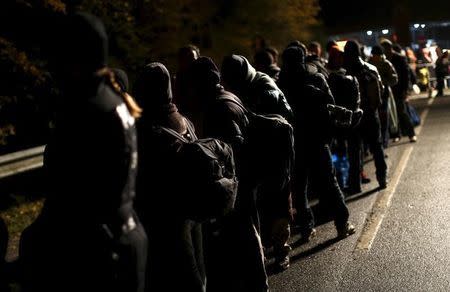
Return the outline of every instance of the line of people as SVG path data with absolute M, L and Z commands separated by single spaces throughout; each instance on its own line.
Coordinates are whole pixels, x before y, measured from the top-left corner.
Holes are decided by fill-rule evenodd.
M 46 146 L 44 168 L 47 177 L 48 195 L 40 217 L 22 234 L 19 259 L 3 272 L 21 283 L 25 291 L 269 291 L 266 267 L 270 256 L 276 268 L 282 270 L 289 268 L 290 240 L 293 225 L 300 231 L 302 241 L 307 242 L 316 234 L 315 219 L 307 198 L 312 194 L 319 198 L 321 211 L 332 216 L 339 239 L 355 233 L 332 160 L 331 148 L 337 148 L 350 158 L 349 193 L 361 193 L 364 145 L 368 146 L 375 159 L 376 175 L 380 188 L 386 188 L 388 181 L 382 134 L 389 126 L 381 126 L 380 117 L 393 90 L 399 114 L 403 114 L 405 93 L 401 79 L 403 62 L 388 50 L 391 44 L 382 44 L 394 67 L 385 59 L 380 46 L 373 50 L 373 66 L 362 60 L 358 42 L 348 41 L 343 52 L 335 43 L 328 48 L 329 58 L 326 62 L 320 56 L 320 44 L 314 43 L 307 47 L 298 41 L 291 42 L 282 53 L 282 66 L 277 67 L 277 50 L 263 49 L 255 57 L 257 71 L 244 56 L 234 54 L 224 57 L 220 71 L 211 58 L 201 56 L 197 47 L 189 46 L 179 51 L 180 71 L 173 77 L 162 63 L 150 63 L 142 68 L 133 87 L 134 100 L 129 93 L 129 82 L 125 71 L 107 68 L 108 40 L 102 22 L 90 14 L 78 13 L 66 18 L 63 25 L 65 33 L 57 43 L 52 63 L 53 73 L 61 88 L 62 97 L 57 106 L 53 138 Z M 401 117 L 406 135 L 415 141 L 414 129 Z

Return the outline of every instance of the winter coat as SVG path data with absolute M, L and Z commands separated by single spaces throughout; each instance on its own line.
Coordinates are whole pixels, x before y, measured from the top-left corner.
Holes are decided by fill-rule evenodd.
M 238 96 L 249 109 L 258 114 L 278 114 L 290 121 L 294 120 L 292 110 L 283 93 L 271 77 L 261 72 L 257 72 L 250 64 L 246 58 L 238 55 L 232 55 L 225 58 L 222 67 L 222 77 L 225 83 L 229 86 L 231 91 Z
M 193 212 L 187 209 L 190 204 L 202 204 L 202 202 L 193 202 L 180 183 L 183 174 L 176 168 L 178 164 L 177 153 L 181 141 L 171 136 L 156 130 L 157 127 L 166 127 L 174 130 L 182 135 L 187 139 L 191 139 L 187 131 L 187 124 L 191 122 L 178 113 L 178 109 L 172 102 L 172 95 L 170 75 L 166 68 L 161 63 L 151 63 L 145 67 L 138 78 L 136 86 L 136 98 L 143 107 L 144 113 L 137 125 L 139 136 L 139 169 L 137 183 L 137 209 L 148 235 L 149 241 L 146 291 L 176 291 L 182 288 L 188 291 L 205 291 L 206 281 L 203 259 L 201 224 L 193 220 L 187 215 Z
M 392 87 L 393 94 L 396 99 L 402 99 L 406 98 L 410 82 L 409 67 L 406 57 L 399 54 L 394 51 L 391 56 L 388 58 L 394 67 L 397 73 L 398 77 L 398 83 L 393 86 Z
M 303 50 L 297 47 L 290 47 L 283 52 L 283 65 L 278 84 L 285 94 L 294 111 L 295 117 L 294 128 L 295 138 L 297 147 L 303 144 L 326 144 L 330 141 L 332 134 L 332 121 L 327 108 L 327 104 L 335 104 L 334 98 L 326 81 L 324 76 L 312 68 L 306 65 Z
M 103 24 L 92 15 L 77 14 L 67 18 L 67 39 L 62 45 L 76 48 L 80 54 L 74 57 L 87 56 L 77 79 L 59 75 L 60 80 L 64 80 L 64 87 L 57 108 L 54 132 L 45 150 L 44 167 L 48 195 L 39 218 L 22 233 L 19 254 L 24 273 L 24 291 L 143 291 L 146 256 L 146 236 L 134 211 L 135 183 L 137 168 L 137 148 L 135 122 L 121 96 L 115 91 L 106 77 L 102 77 L 97 70 L 105 63 L 107 38 Z M 81 36 L 92 42 L 83 42 Z
M 326 67 L 327 61 L 322 58 L 316 55 L 310 55 L 305 58 L 307 64 L 312 66 L 316 68 L 320 74 L 321 73 L 326 79 L 328 79 L 329 73 Z

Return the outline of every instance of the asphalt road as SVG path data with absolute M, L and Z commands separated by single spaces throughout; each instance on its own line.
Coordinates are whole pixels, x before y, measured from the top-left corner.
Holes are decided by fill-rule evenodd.
M 357 228 L 357 233 L 339 242 L 335 239 L 336 235 L 333 224 L 329 222 L 316 227 L 319 235 L 308 244 L 295 247 L 292 254 L 292 263 L 290 269 L 282 273 L 271 275 L 270 279 L 271 291 L 281 292 L 288 291 L 450 291 L 450 97 L 436 98 L 429 106 L 429 99 L 417 100 L 413 103 L 422 115 L 427 116 L 420 130 L 419 141 L 413 145 L 405 139 L 387 149 L 390 180 L 388 189 L 380 192 L 376 191 L 376 183 L 368 184 L 362 194 L 347 198 L 351 219 Z M 366 168 L 367 172 L 374 178 L 373 163 L 369 162 Z

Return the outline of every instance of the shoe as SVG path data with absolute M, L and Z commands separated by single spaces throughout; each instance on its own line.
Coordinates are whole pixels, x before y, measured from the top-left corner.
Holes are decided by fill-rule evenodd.
M 284 244 L 286 245 L 277 251 L 273 251 L 276 255 L 274 264 L 277 270 L 282 271 L 283 271 L 289 268 L 290 266 L 290 261 L 289 254 L 292 249 L 289 244 Z
M 379 184 L 379 189 L 386 189 L 387 187 L 387 179 L 384 175 L 383 177 L 377 177 L 377 180 Z
M 361 172 L 361 181 L 363 184 L 367 184 L 371 182 L 371 179 L 367 177 L 367 175 L 363 172 Z
M 276 270 L 279 271 L 283 271 L 287 270 L 290 266 L 290 260 L 289 256 L 287 256 L 280 258 L 276 258 L 274 264 Z
M 413 143 L 417 142 L 417 136 L 413 135 L 415 136 L 409 137 L 411 143 Z
M 311 229 L 306 232 L 301 234 L 301 241 L 306 243 L 307 242 L 311 241 L 316 235 L 316 233 L 317 233 L 315 228 L 313 228 Z
M 355 233 L 356 231 L 355 227 L 349 222 L 347 222 L 344 226 L 340 227 L 337 227 L 336 225 L 337 233 L 337 237 L 340 238 L 346 238 L 346 237 L 351 235 Z
M 393 140 L 393 143 L 396 143 L 400 141 L 400 138 L 399 137 L 395 137 Z

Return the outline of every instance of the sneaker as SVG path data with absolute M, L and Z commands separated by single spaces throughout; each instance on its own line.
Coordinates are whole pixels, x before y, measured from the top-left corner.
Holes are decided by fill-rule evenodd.
M 413 135 L 415 136 L 409 137 L 411 143 L 413 143 L 417 142 L 417 136 Z
M 344 238 L 353 234 L 356 232 L 355 227 L 349 222 L 347 222 L 344 226 L 340 227 L 336 227 L 337 230 L 337 234 L 338 238 Z
M 284 256 L 286 257 L 276 258 L 274 264 L 276 270 L 278 271 L 282 271 L 287 270 L 290 266 L 290 260 L 289 256 Z
M 393 143 L 396 143 L 400 141 L 400 138 L 399 137 L 395 137 L 393 140 Z
M 314 228 L 310 229 L 310 230 L 306 232 L 301 234 L 301 241 L 304 242 L 308 242 L 312 240 L 316 235 L 316 233 L 317 233 L 315 228 Z

